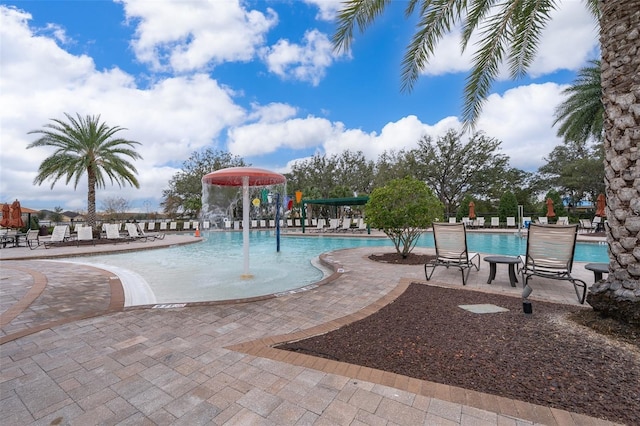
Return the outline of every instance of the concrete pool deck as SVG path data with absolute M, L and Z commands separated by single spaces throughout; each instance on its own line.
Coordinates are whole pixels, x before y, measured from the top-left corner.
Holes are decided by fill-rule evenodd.
M 270 345 L 278 341 L 296 339 L 328 331 L 374 312 L 395 298 L 412 282 L 425 280 L 423 266 L 388 265 L 367 260 L 369 254 L 389 250 L 371 247 L 336 251 L 323 256 L 325 261 L 341 271 L 331 282 L 303 292 L 244 303 L 190 306 L 181 308 L 165 305 L 155 309 L 123 309 L 124 298 L 117 276 L 97 268 L 41 260 L 30 254 L 45 251 L 14 248 L 0 249 L 0 289 L 2 293 L 0 321 L 0 404 L 5 424 L 251 424 L 270 425 L 309 424 L 403 424 L 516 425 L 537 424 L 560 425 L 597 425 L 610 423 L 582 415 L 360 367 L 272 349 Z M 467 287 L 462 287 L 459 272 L 438 268 L 430 284 L 519 296 L 522 287 L 511 288 L 505 266 L 499 264 L 496 279 L 488 286 L 488 265 L 484 261 L 479 272 L 472 271 Z M 572 285 L 534 278 L 532 298 L 578 305 Z M 194 242 L 193 235 L 167 236 L 165 245 Z M 593 274 L 577 262 L 573 270 L 590 285 L 593 281 Z M 94 251 L 94 246 L 48 248 L 47 252 L 67 250 Z M 152 242 L 127 244 L 132 251 Z M 3 253 L 15 251 L 16 258 L 10 261 Z M 97 245 L 95 250 L 116 249 Z

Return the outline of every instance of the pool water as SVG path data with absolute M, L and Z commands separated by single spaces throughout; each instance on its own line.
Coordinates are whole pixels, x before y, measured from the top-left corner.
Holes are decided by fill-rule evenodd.
M 393 246 L 389 238 L 345 238 L 325 236 L 302 237 L 296 236 L 282 236 L 280 252 L 276 252 L 276 240 L 274 231 L 252 231 L 250 239 L 250 271 L 254 278 L 242 280 L 243 266 L 242 232 L 204 232 L 204 243 L 179 246 L 162 249 L 85 257 L 72 261 L 104 268 L 118 275 L 123 283 L 127 306 L 163 303 L 181 303 L 238 299 L 284 292 L 307 286 L 321 280 L 325 272 L 317 267 L 317 257 L 322 253 L 343 248 Z M 467 238 L 470 251 L 495 254 L 514 255 L 525 254 L 527 240 L 511 234 L 468 233 Z M 607 262 L 607 245 L 588 243 L 577 243 L 575 260 L 585 262 Z M 433 234 L 422 234 L 418 242 L 418 247 L 434 247 Z

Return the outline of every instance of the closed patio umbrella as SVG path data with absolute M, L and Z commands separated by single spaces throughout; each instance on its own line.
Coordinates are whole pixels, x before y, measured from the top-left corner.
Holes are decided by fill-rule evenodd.
M 546 202 L 547 208 L 547 212 L 546 216 L 549 217 L 555 217 L 556 215 L 554 211 L 553 205 L 553 201 L 551 198 L 547 198 Z
M 0 222 L 0 226 L 5 227 L 9 227 L 10 219 L 10 206 L 6 203 L 2 205 L 2 218 Z
M 472 200 L 469 204 L 469 218 L 471 219 L 475 219 L 476 217 L 475 208 L 475 204 Z
M 606 201 L 604 194 L 602 194 L 602 193 L 598 195 L 596 203 L 596 211 L 595 216 L 605 217 L 605 213 Z
M 11 216 L 9 222 L 9 227 L 16 228 L 21 228 L 25 225 L 22 219 L 22 212 L 20 202 L 16 199 L 11 206 Z

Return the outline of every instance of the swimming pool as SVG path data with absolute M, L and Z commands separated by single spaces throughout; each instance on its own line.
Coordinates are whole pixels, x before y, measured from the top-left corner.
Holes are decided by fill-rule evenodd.
M 345 238 L 326 236 L 301 237 L 295 236 L 281 238 L 281 251 L 276 253 L 276 241 L 273 231 L 253 231 L 251 235 L 250 252 L 250 272 L 254 275 L 254 279 L 242 279 L 243 267 L 242 232 L 205 232 L 203 243 L 172 247 L 164 249 L 85 257 L 70 261 L 104 268 L 118 275 L 123 283 L 127 306 L 167 303 L 181 303 L 240 299 L 290 291 L 315 283 L 323 278 L 324 273 L 315 260 L 321 253 L 345 248 L 366 247 L 394 247 L 389 238 Z M 516 255 L 526 253 L 526 240 L 512 234 L 468 233 L 467 237 L 470 251 L 495 254 Z M 577 243 L 575 261 L 594 262 L 607 262 L 606 245 Z M 429 233 L 421 236 L 418 242 L 418 247 L 434 247 L 433 235 Z

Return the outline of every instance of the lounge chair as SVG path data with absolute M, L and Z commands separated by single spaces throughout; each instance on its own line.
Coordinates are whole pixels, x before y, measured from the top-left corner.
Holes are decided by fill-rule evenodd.
M 239 230 L 241 227 L 241 221 L 234 221 L 234 223 L 233 228 L 237 230 Z
M 91 227 L 87 226 L 86 227 L 82 227 L 77 230 L 77 232 L 76 245 L 79 246 L 81 242 L 91 243 L 95 246 L 95 241 L 93 237 L 93 230 Z
M 591 232 L 594 228 L 594 227 L 590 219 L 581 219 L 579 220 L 580 224 L 580 229 L 581 229 L 586 232 Z
M 342 222 L 342 227 L 338 230 L 346 232 L 350 230 L 351 228 L 351 222 L 352 222 L 351 218 L 344 218 Z
M 46 249 L 52 246 L 61 244 L 68 240 L 70 235 L 69 226 L 67 225 L 56 225 L 53 230 L 51 236 L 49 240 L 43 242 Z
M 330 220 L 329 218 L 329 226 L 328 226 L 322 230 L 324 230 L 324 232 L 333 232 L 338 230 L 340 226 L 340 220 L 336 218 L 335 219 L 331 218 Z
M 185 231 L 190 229 L 190 221 L 185 221 L 184 220 L 182 229 L 185 230 Z
M 585 282 L 571 276 L 578 226 L 574 225 L 547 225 L 531 224 L 528 233 L 526 255 L 520 257 L 523 264 L 521 271 L 525 288 L 527 287 L 530 279 L 535 276 L 551 279 L 570 281 L 573 285 L 579 301 L 582 305 L 585 299 L 587 286 Z
M 516 224 L 515 217 L 507 217 L 506 220 L 506 226 L 507 228 L 512 227 L 516 227 Z
M 569 225 L 569 220 L 568 216 L 564 216 L 562 217 L 558 217 L 557 224 L 560 225 Z
M 120 241 L 127 242 L 127 244 L 130 240 L 130 238 L 125 237 L 120 234 L 119 225 L 117 224 L 106 224 L 106 239 L 112 241 L 116 243 Z
M 523 217 L 521 218 L 522 222 L 521 226 L 524 228 L 526 228 L 528 225 L 528 223 L 532 223 L 532 218 L 530 217 Z
M 500 226 L 500 218 L 498 217 L 491 217 L 491 228 L 496 227 L 496 228 Z
M 38 247 L 43 244 L 40 240 L 39 237 L 39 230 L 33 230 L 29 229 L 27 232 L 26 239 L 26 243 L 28 247 L 32 250 L 37 248 Z
M 449 223 L 457 223 L 457 218 L 455 217 L 450 217 L 449 219 Z
M 137 224 L 133 223 L 127 223 L 125 226 L 129 239 L 139 241 L 147 241 L 148 239 L 147 235 L 142 235 L 139 230 Z
M 156 223 L 154 222 L 149 222 L 147 225 L 147 230 L 150 231 L 155 231 Z
M 480 257 L 479 253 L 469 252 L 467 246 L 466 229 L 463 223 L 434 223 L 433 228 L 436 253 L 436 258 L 430 261 L 425 264 L 425 274 L 427 281 L 430 280 L 436 267 L 441 266 L 459 268 L 462 274 L 463 285 L 465 285 L 469 275 L 471 268 L 480 269 Z M 430 272 L 427 268 L 432 268 Z
M 316 224 L 316 228 L 312 228 L 316 231 L 314 232 L 324 232 L 325 224 L 326 223 L 325 219 L 318 219 Z
M 287 222 L 287 227 L 289 227 L 289 228 L 293 227 L 293 220 L 291 219 L 287 219 L 286 224 Z
M 367 224 L 363 218 L 359 218 L 358 221 L 357 227 L 353 229 L 353 232 L 366 232 L 367 230 Z
M 141 229 L 137 229 L 140 236 L 147 238 L 147 240 L 151 239 L 152 242 L 156 239 L 162 240 L 165 236 L 165 233 L 159 232 L 154 232 L 148 233 Z
M 210 229 L 210 221 L 206 220 L 204 221 L 203 222 L 203 229 L 207 230 Z M 228 222 L 231 224 L 231 221 Z
M 260 220 L 259 222 L 260 228 L 264 228 L 263 229 L 267 227 L 267 221 L 265 220 Z
M 548 219 L 545 215 L 545 217 L 538 217 L 538 221 L 537 223 L 545 225 L 549 224 L 548 223 Z
M 232 222 L 228 220 L 224 221 L 224 227 L 226 230 L 230 230 L 232 226 Z
M 484 228 L 485 226 L 485 218 L 483 217 L 478 217 L 475 222 L 475 226 L 479 228 Z

